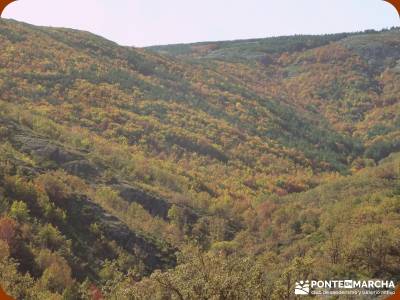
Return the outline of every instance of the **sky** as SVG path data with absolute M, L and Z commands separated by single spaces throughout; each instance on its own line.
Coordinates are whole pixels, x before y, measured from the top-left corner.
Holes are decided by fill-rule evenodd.
M 299 34 L 316 34 L 359 31 L 367 29 L 380 29 L 400 25 L 399 15 L 391 5 L 381 0 L 240 0 L 18 0 L 7 7 L 3 14 L 3 18 L 9 18 L 37 25 L 74 28 L 92 32 L 123 45 L 139 47 L 143 46 L 208 41 L 243 39 Z

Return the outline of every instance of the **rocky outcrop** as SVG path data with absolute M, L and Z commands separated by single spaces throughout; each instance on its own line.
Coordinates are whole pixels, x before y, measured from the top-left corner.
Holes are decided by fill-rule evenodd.
M 58 164 L 63 164 L 72 161 L 83 159 L 83 156 L 75 152 L 66 150 L 60 146 L 53 143 L 45 139 L 40 138 L 21 135 L 18 135 L 13 138 L 16 143 L 20 146 L 20 150 L 42 160 L 49 160 L 54 162 Z
M 153 216 L 157 216 L 166 220 L 168 219 L 168 210 L 174 205 L 161 198 L 139 188 L 131 185 L 125 184 L 118 184 L 113 186 L 114 189 L 118 191 L 121 198 L 130 203 L 136 203 L 142 206 L 146 210 Z M 197 221 L 199 217 L 197 213 L 191 208 L 187 206 L 179 204 L 175 205 L 183 210 L 186 217 L 186 222 L 189 227 Z
M 126 184 L 121 184 L 112 186 L 119 192 L 121 198 L 130 203 L 138 203 L 153 216 L 157 216 L 164 219 L 167 219 L 168 213 L 169 208 L 170 210 L 171 204 L 166 201 L 139 188 Z
M 175 254 L 175 250 L 166 243 L 156 242 L 150 238 L 137 233 L 133 231 L 124 223 L 114 216 L 106 212 L 102 207 L 95 203 L 85 196 L 80 195 L 73 198 L 65 203 L 68 214 L 73 220 L 74 227 L 81 232 L 87 231 L 91 224 L 95 223 L 99 225 L 104 235 L 108 240 L 112 240 L 129 253 L 138 256 L 151 271 L 158 269 L 164 269 L 172 266 L 176 263 Z
M 94 177 L 98 175 L 98 169 L 92 164 L 89 161 L 85 160 L 76 160 L 78 161 L 73 161 L 66 163 L 62 165 L 62 168 L 69 173 L 74 175 L 86 178 L 90 177 Z
M 59 167 L 63 169 L 67 172 L 73 175 L 85 178 L 98 176 L 99 172 L 98 168 L 88 161 L 83 154 L 76 151 L 66 149 L 64 146 L 55 144 L 46 139 L 22 134 L 18 134 L 13 137 L 13 142 L 22 152 L 26 153 L 42 163 L 50 163 L 55 167 Z

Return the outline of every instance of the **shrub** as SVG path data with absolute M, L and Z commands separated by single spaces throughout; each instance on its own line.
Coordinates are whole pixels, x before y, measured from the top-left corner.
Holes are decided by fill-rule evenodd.
M 6 241 L 8 245 L 12 244 L 12 243 L 15 239 L 17 232 L 17 225 L 16 221 L 8 217 L 4 217 L 0 219 L 0 240 Z

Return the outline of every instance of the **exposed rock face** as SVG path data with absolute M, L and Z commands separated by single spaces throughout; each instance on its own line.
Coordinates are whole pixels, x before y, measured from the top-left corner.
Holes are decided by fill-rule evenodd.
M 126 184 L 114 185 L 114 188 L 119 191 L 120 197 L 130 203 L 138 203 L 152 215 L 160 217 L 166 219 L 168 215 L 168 211 L 171 206 L 171 204 L 160 198 L 150 194 L 138 188 Z
M 58 164 L 63 164 L 72 161 L 83 159 L 83 156 L 77 153 L 63 149 L 61 146 L 56 145 L 45 139 L 35 137 L 31 137 L 22 135 L 18 135 L 14 137 L 14 141 L 19 144 L 22 151 L 40 159 L 45 160 L 50 160 Z
M 18 147 L 22 151 L 34 157 L 40 161 L 46 162 L 47 161 L 54 163 L 58 167 L 60 167 L 70 174 L 86 178 L 91 177 L 95 177 L 99 175 L 99 170 L 87 160 L 86 160 L 84 155 L 75 151 L 65 149 L 63 146 L 55 144 L 45 139 L 22 134 L 20 134 L 13 137 L 13 140 Z
M 172 204 L 161 198 L 139 188 L 126 184 L 119 184 L 113 186 L 115 190 L 119 191 L 119 194 L 121 198 L 130 203 L 136 203 L 140 205 L 152 215 L 168 220 L 168 212 L 172 205 Z M 184 214 L 186 217 L 186 222 L 189 227 L 197 221 L 199 217 L 195 211 L 189 207 L 182 205 L 177 204 L 177 206 L 184 210 Z
M 92 164 L 89 161 L 85 160 L 79 160 L 77 161 L 73 161 L 66 163 L 62 165 L 62 168 L 69 173 L 74 175 L 86 178 L 89 177 L 94 177 L 98 175 L 98 169 Z
M 81 232 L 87 231 L 90 225 L 94 223 L 99 224 L 106 238 L 110 240 L 114 240 L 118 245 L 130 253 L 135 253 L 143 261 L 150 271 L 157 269 L 162 269 L 175 265 L 175 249 L 166 244 L 164 245 L 159 245 L 152 240 L 134 232 L 126 225 L 116 217 L 109 214 L 101 207 L 84 196 L 78 196 L 66 202 L 66 207 L 68 213 L 74 220 L 74 226 Z

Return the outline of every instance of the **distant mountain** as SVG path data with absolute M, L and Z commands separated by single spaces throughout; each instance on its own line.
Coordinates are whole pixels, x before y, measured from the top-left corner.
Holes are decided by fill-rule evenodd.
M 87 32 L 66 29 L 39 27 L 10 20 L 0 20 L 0 270 L 0 285 L 16 299 L 86 299 L 103 296 L 110 299 L 293 299 L 291 290 L 297 279 L 366 278 L 399 279 L 400 187 L 400 99 L 400 33 L 398 29 L 317 36 L 302 36 L 138 48 L 124 47 Z

